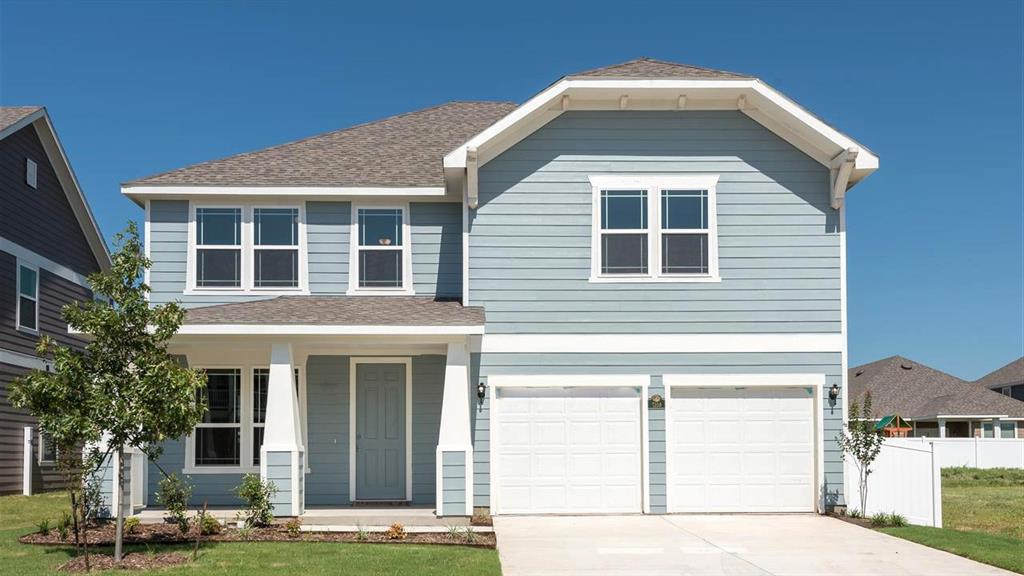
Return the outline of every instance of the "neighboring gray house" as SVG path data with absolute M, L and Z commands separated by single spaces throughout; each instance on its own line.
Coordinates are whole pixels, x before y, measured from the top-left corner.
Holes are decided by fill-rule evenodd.
M 850 369 L 849 380 L 850 397 L 862 403 L 866 393 L 871 393 L 875 418 L 897 414 L 912 424 L 913 430 L 910 435 L 917 437 L 951 437 L 1024 438 L 1024 403 L 991 390 L 975 382 L 966 381 L 900 356 L 895 356 Z
M 69 335 L 59 310 L 68 302 L 92 298 L 86 275 L 110 267 L 110 260 L 104 242 L 44 108 L 40 107 L 0 107 L 0 494 L 61 488 L 62 483 L 54 465 L 55 450 L 41 439 L 35 418 L 10 406 L 8 386 L 14 379 L 34 369 L 44 369 L 47 363 L 36 356 L 35 348 L 40 336 L 47 335 L 65 344 L 78 345 L 81 341 Z M 25 451 L 25 427 L 32 427 L 30 454 Z
M 1021 357 L 985 376 L 974 382 L 978 384 L 995 391 L 1018 400 L 1024 401 L 1024 357 Z
M 257 473 L 278 485 L 277 514 L 300 515 L 308 508 L 346 506 L 358 501 L 434 506 L 439 516 L 466 516 L 477 506 L 498 514 L 818 511 L 843 500 L 843 468 L 836 440 L 846 407 L 845 193 L 878 167 L 877 156 L 753 76 L 643 59 L 564 77 L 521 105 L 499 102 L 454 102 L 128 182 L 122 192 L 144 209 L 153 303 L 181 300 L 191 310 L 171 350 L 208 373 L 210 413 L 189 438 L 167 442 L 160 466 L 192 477 L 195 502 L 235 506 L 232 490 L 244 473 Z M 150 464 L 145 501 L 151 504 L 159 470 Z

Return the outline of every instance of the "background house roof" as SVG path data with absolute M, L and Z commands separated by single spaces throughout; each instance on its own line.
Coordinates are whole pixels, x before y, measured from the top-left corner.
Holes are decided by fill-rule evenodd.
M 5 106 L 0 108 L 0 131 L 5 130 L 28 116 L 42 109 L 40 106 Z
M 966 381 L 900 356 L 894 356 L 850 369 L 848 381 L 852 400 L 862 402 L 866 392 L 871 391 L 874 417 L 896 414 L 912 420 L 940 415 L 1005 415 L 1011 417 L 1024 417 L 1024 403 L 988 389 L 975 383 Z
M 266 300 L 192 308 L 187 311 L 185 325 L 214 324 L 293 325 L 378 326 L 479 326 L 485 323 L 483 307 L 465 307 L 458 301 L 437 300 L 431 297 L 401 296 L 361 296 L 357 297 L 339 296 L 283 296 Z
M 220 186 L 364 187 L 441 187 L 445 185 L 442 163 L 443 156 L 514 109 L 517 105 L 506 102 L 473 102 L 457 101 L 378 120 L 255 151 L 193 165 L 127 182 L 124 186 L 155 185 Z
M 1024 357 L 1021 357 L 983 377 L 975 381 L 975 383 L 989 388 L 1006 386 L 1024 383 Z
M 568 75 L 567 78 L 683 78 L 706 79 L 724 78 L 733 79 L 753 79 L 748 75 L 679 63 L 675 63 L 648 58 L 639 58 L 625 62 L 584 71 Z

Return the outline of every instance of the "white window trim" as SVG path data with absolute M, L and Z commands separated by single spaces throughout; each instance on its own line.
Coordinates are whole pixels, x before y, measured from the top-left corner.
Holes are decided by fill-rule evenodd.
M 682 175 L 630 175 L 608 174 L 604 175 L 590 175 L 589 180 L 592 187 L 592 214 L 591 269 L 589 281 L 593 283 L 642 283 L 661 282 L 676 283 L 721 282 L 718 262 L 717 203 L 716 189 L 719 175 L 706 174 Z M 706 190 L 708 197 L 708 274 L 662 274 L 661 269 L 661 190 Z M 610 275 L 601 273 L 601 190 L 617 190 L 641 189 L 647 192 L 647 220 L 648 226 L 646 230 L 648 246 L 648 273 L 633 275 Z
M 26 158 L 26 171 L 25 178 L 26 184 L 34 189 L 38 189 L 38 169 L 37 164 L 32 158 Z
M 414 288 L 412 266 L 412 247 L 409 204 L 353 204 L 351 214 L 349 245 L 349 286 L 346 295 L 414 295 Z M 359 211 L 364 209 L 397 209 L 402 211 L 402 286 L 393 288 L 364 288 L 359 286 Z
M 40 333 L 39 327 L 40 293 L 40 271 L 39 267 L 28 263 L 18 258 L 16 262 L 15 311 L 15 328 L 19 331 L 35 335 Z M 21 277 L 23 268 L 34 271 L 35 275 L 35 297 L 24 296 L 35 302 L 35 316 L 34 329 L 22 325 L 20 301 L 23 296 L 21 291 Z
M 187 240 L 186 285 L 183 294 L 222 295 L 262 295 L 267 296 L 290 295 L 309 295 L 307 234 L 305 204 L 221 203 L 201 203 L 190 201 Z M 196 285 L 197 248 L 196 239 L 196 213 L 199 208 L 241 209 L 241 279 L 239 287 L 201 287 Z M 285 208 L 298 210 L 298 286 L 294 288 L 272 287 L 264 288 L 255 286 L 254 272 L 255 250 L 255 236 L 254 213 L 256 208 Z M 206 247 L 217 248 L 221 246 L 211 245 Z M 222 246 L 232 249 L 236 246 Z
M 269 369 L 269 364 L 256 362 L 252 364 L 203 364 L 195 367 L 204 370 L 219 370 L 234 369 L 241 370 L 242 386 L 242 402 L 240 462 L 238 466 L 219 465 L 215 466 L 195 466 L 195 447 L 194 434 L 189 434 L 185 439 L 185 462 L 181 473 L 190 475 L 219 474 L 260 473 L 260 465 L 252 465 L 252 443 L 254 439 L 253 404 L 253 383 L 255 369 Z M 293 369 L 299 369 L 298 401 L 304 446 L 307 446 L 306 473 L 310 472 L 308 455 L 307 402 L 306 374 L 303 366 L 293 364 Z M 219 427 L 235 427 L 231 424 Z
M 39 437 L 38 447 L 37 462 L 40 464 L 49 464 L 57 462 L 59 458 L 59 453 L 54 446 L 54 454 L 56 456 L 52 459 L 44 459 L 46 439 L 46 435 L 41 428 L 38 431 L 38 439 Z

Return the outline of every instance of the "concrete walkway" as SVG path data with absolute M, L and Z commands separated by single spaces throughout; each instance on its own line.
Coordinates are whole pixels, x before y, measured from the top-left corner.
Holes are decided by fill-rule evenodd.
M 762 576 L 766 575 L 953 576 L 1013 575 L 1005 571 L 831 518 L 813 515 L 693 515 L 637 516 L 551 517 L 495 517 L 503 576 L 566 575 L 653 575 Z

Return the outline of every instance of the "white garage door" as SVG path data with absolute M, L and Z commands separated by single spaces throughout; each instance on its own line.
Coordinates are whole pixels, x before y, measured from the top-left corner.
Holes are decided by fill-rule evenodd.
M 641 511 L 641 450 L 640 399 L 637 390 L 629 388 L 504 388 L 498 390 L 499 404 L 497 416 L 495 488 L 497 513 L 633 513 Z
M 668 417 L 670 421 L 667 486 L 670 512 L 791 512 L 814 511 L 814 438 L 813 397 L 809 388 L 684 388 L 672 388 Z

